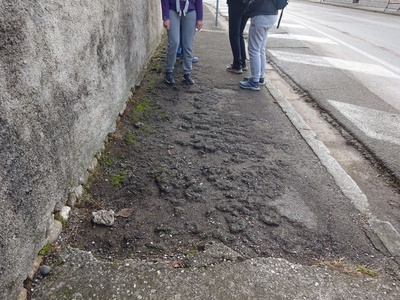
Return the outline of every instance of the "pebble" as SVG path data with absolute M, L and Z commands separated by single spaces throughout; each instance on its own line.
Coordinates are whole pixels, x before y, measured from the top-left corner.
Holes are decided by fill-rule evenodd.
M 51 269 L 50 267 L 46 265 L 41 265 L 43 266 L 40 266 L 39 270 L 42 275 L 44 276 L 48 275 Z

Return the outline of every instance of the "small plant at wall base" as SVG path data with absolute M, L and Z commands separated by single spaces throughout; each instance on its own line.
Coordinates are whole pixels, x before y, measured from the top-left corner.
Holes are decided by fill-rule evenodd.
M 59 212 L 57 212 L 54 217 L 55 220 L 59 221 L 62 225 L 63 228 L 65 228 L 67 224 L 67 220 L 66 220 L 61 216 Z
M 149 119 L 149 115 L 151 111 L 151 107 L 150 98 L 147 97 L 143 99 L 136 105 L 132 118 L 134 122 L 138 122 L 143 121 Z
M 48 241 L 47 244 L 40 250 L 38 254 L 42 256 L 43 256 L 50 253 L 52 248 L 51 244 Z
M 110 180 L 113 186 L 117 188 L 120 188 L 122 185 L 122 181 L 124 180 L 126 173 L 127 172 L 120 171 L 118 175 L 112 176 Z
M 112 161 L 110 157 L 110 153 L 108 152 L 107 152 L 103 154 L 101 158 L 100 163 L 102 166 L 109 167 L 112 165 Z
M 131 133 L 127 133 L 125 136 L 125 140 L 127 145 L 134 145 L 136 140 L 136 136 L 135 135 Z

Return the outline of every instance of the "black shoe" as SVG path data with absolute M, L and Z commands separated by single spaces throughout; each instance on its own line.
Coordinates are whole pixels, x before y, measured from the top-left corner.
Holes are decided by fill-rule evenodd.
M 175 84 L 175 79 L 174 81 L 173 73 L 171 72 L 166 72 L 166 80 L 165 78 L 166 83 L 171 85 Z
M 193 79 L 192 79 L 190 74 L 184 74 L 184 79 L 185 83 L 189 85 L 193 85 L 194 83 Z

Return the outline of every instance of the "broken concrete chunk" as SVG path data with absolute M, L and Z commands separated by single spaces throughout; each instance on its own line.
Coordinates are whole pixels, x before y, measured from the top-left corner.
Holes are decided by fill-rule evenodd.
M 61 219 L 68 220 L 69 216 L 69 211 L 70 213 L 71 207 L 69 206 L 64 206 L 60 211 L 60 216 L 63 218 Z
M 114 223 L 114 211 L 112 210 L 99 210 L 101 211 L 92 212 L 92 221 L 97 224 L 109 226 L 112 226 Z

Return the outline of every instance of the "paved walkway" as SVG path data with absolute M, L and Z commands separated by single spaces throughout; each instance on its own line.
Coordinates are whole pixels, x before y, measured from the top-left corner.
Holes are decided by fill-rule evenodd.
M 175 268 L 167 261 L 150 262 L 137 259 L 109 262 L 98 260 L 89 252 L 68 248 L 62 252 L 59 263 L 53 266 L 50 275 L 43 279 L 32 295 L 32 299 L 42 300 L 81 299 L 119 299 L 216 299 L 220 300 L 233 299 L 319 299 L 323 300 L 338 299 L 400 299 L 400 290 L 398 282 L 388 275 L 381 273 L 375 277 L 365 275 L 355 275 L 325 267 L 294 264 L 280 258 L 257 258 L 247 259 L 237 252 L 219 242 L 213 242 L 202 252 L 186 256 L 186 268 Z M 291 133 L 286 142 L 292 147 L 303 149 L 301 154 L 294 152 L 284 156 L 295 160 L 297 155 L 309 154 L 309 159 L 300 159 L 308 163 L 301 168 L 314 170 L 316 178 L 322 177 L 329 181 L 329 187 L 320 187 L 331 190 L 333 194 L 320 194 L 322 203 L 329 203 L 332 197 L 341 197 L 339 190 L 324 167 L 320 167 L 317 159 L 313 155 L 303 137 L 296 132 L 303 126 L 299 119 L 296 130 L 287 116 L 292 114 L 290 107 L 277 106 L 276 102 L 282 97 L 269 83 L 268 89 L 263 88 L 261 92 L 241 91 L 238 86 L 239 77 L 224 71 L 224 64 L 229 64 L 231 59 L 227 33 L 214 26 L 215 16 L 212 11 L 205 8 L 205 29 L 196 36 L 196 55 L 200 58 L 199 71 L 193 70 L 194 78 L 198 85 L 197 89 L 187 89 L 176 85 L 180 92 L 179 99 L 194 99 L 211 88 L 220 103 L 209 102 L 217 112 L 228 112 L 232 116 L 241 117 L 257 116 L 266 113 L 270 119 L 264 123 L 254 117 L 253 125 L 261 130 L 248 137 L 260 137 L 256 134 L 264 134 L 261 129 L 268 126 L 268 138 L 278 139 Z M 312 227 L 315 220 L 306 218 L 300 205 L 297 211 L 288 212 L 287 216 Z M 302 179 L 299 173 L 287 174 L 289 182 L 294 186 Z M 359 236 L 352 236 L 350 232 L 346 238 L 357 240 Z M 232 128 L 223 128 L 223 123 L 221 118 L 221 130 L 232 130 Z M 272 150 L 269 154 L 271 162 L 275 155 Z M 360 210 L 365 209 L 363 202 L 358 204 Z M 278 162 L 283 166 L 289 162 L 282 160 Z M 319 190 L 319 186 L 309 188 Z

